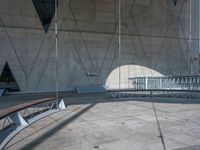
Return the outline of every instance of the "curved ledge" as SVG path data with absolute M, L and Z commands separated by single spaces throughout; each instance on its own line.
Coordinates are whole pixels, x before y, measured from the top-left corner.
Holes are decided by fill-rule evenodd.
M 2 150 L 12 138 L 13 138 L 21 131 L 28 126 L 42 118 L 43 118 L 49 115 L 57 112 L 61 110 L 65 109 L 65 104 L 63 100 L 63 99 L 56 100 L 55 98 L 45 98 L 43 99 L 42 99 L 19 105 L 3 110 L 0 111 L 0 145 L 0 150 Z

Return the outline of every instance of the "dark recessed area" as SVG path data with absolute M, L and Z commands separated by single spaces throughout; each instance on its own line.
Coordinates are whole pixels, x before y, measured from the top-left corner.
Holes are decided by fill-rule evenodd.
M 55 9 L 55 1 L 53 0 L 33 0 L 33 3 L 37 12 L 41 22 L 46 33 L 47 33 L 48 30 L 51 23 L 52 19 L 54 15 Z
M 173 0 L 174 5 L 176 6 L 177 2 L 177 0 Z
M 0 87 L 1 89 L 5 89 L 9 91 L 20 91 L 20 90 L 16 81 L 7 62 L 6 63 L 1 73 L 0 78 Z

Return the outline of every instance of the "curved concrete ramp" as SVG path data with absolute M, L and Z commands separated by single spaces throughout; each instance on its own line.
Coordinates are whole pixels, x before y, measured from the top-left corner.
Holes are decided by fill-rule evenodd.
M 104 150 L 145 150 L 180 149 L 186 147 L 197 147 L 200 143 L 200 130 L 199 126 L 200 122 L 199 118 L 200 108 L 200 104 L 187 104 L 183 105 L 179 103 L 157 103 L 137 101 L 124 101 L 120 102 L 94 103 L 83 105 L 74 105 L 68 106 L 68 109 L 49 116 L 33 124 L 24 130 L 13 139 L 6 147 L 7 150 L 15 150 L 13 149 L 27 150 L 40 149 L 38 150 L 54 149 L 61 150 L 65 149 L 70 150 L 91 150 L 95 149 Z

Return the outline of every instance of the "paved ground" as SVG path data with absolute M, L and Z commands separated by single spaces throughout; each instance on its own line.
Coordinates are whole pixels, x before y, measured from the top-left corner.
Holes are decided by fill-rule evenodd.
M 200 104 L 191 101 L 148 99 L 138 99 L 126 101 L 112 101 L 107 94 L 97 94 L 79 95 L 73 94 L 66 98 L 65 101 L 70 104 L 66 110 L 60 112 L 47 117 L 33 124 L 24 130 L 19 134 L 7 145 L 6 149 L 11 150 L 30 150 L 34 149 L 41 150 L 49 150 L 53 149 L 64 150 L 62 149 L 71 150 L 91 150 L 95 149 L 100 150 L 200 150 Z M 6 101 L 3 102 L 6 106 Z

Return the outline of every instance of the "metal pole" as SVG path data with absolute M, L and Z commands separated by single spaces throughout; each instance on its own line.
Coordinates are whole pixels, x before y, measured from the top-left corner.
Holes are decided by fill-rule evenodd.
M 199 3 L 199 10 L 198 12 L 199 18 L 198 17 L 199 21 L 200 23 L 200 0 L 198 1 Z M 198 54 L 200 54 L 200 44 L 198 45 L 199 46 L 198 49 Z M 199 74 L 199 69 L 197 73 Z M 200 31 L 200 27 L 199 28 L 199 33 Z M 198 42 L 200 43 L 200 41 L 200 40 Z M 196 57 L 199 58 L 199 57 L 200 56 Z M 198 25 L 200 26 L 200 24 Z M 199 37 L 200 38 L 200 34 Z
M 191 55 L 192 51 L 192 46 L 191 48 L 192 44 L 191 46 L 192 42 L 192 1 L 190 0 L 190 5 L 189 3 L 190 7 L 189 9 L 191 10 L 189 10 L 190 14 L 190 18 L 189 33 L 189 42 L 190 56 L 190 77 L 192 74 L 192 62 L 193 64 L 192 60 L 193 62 L 192 57 L 194 55 Z M 189 83 L 189 90 L 191 90 L 191 83 Z
M 119 0 L 119 50 L 118 54 L 119 54 L 118 58 L 119 64 L 119 94 L 121 91 L 121 0 Z M 120 93 L 119 95 L 119 99 L 121 99 Z
M 193 62 L 191 54 L 192 53 L 191 49 L 193 48 L 191 47 L 192 41 L 192 11 L 191 13 L 192 9 L 192 4 L 191 0 L 189 1 L 190 5 L 189 3 L 190 7 L 189 9 L 191 10 L 189 10 L 190 16 L 189 21 L 190 19 L 189 28 L 189 42 L 190 56 L 190 77 L 192 74 L 192 60 Z
M 58 101 L 58 0 L 55 0 L 55 38 L 56 36 L 55 46 L 56 60 L 56 98 Z

